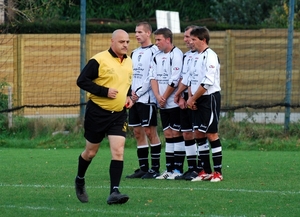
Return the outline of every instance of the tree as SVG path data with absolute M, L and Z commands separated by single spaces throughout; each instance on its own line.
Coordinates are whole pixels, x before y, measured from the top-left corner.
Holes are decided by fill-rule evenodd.
M 211 0 L 210 14 L 217 22 L 222 23 L 232 24 L 253 25 L 258 25 L 270 15 L 270 12 L 274 6 L 280 4 L 281 0 L 242 0 L 244 1 L 238 0 L 225 0 L 221 1 L 217 0 Z
M 270 27 L 285 28 L 287 28 L 288 24 L 289 9 L 288 0 L 284 1 L 283 1 L 281 5 L 277 5 L 273 7 L 268 18 L 264 20 L 263 24 Z M 298 2 L 295 6 L 294 23 L 294 27 L 296 28 L 300 28 L 300 3 L 298 0 Z
M 86 0 L 87 18 L 108 18 L 123 21 L 127 21 L 146 20 L 155 17 L 155 9 L 163 10 L 178 11 L 182 20 L 198 20 L 202 18 L 206 18 L 209 16 L 208 11 L 211 0 L 201 0 L 197 1 L 181 0 L 176 1 L 170 0 L 110 0 L 111 1 L 103 0 Z M 80 0 L 14 0 L 17 9 L 23 12 L 32 21 L 54 19 L 61 19 L 80 20 Z M 17 16 L 18 21 L 23 19 L 23 14 L 18 14 L 22 16 Z
M 269 27 L 286 27 L 287 23 L 288 9 L 287 11 L 288 0 L 200 0 L 196 1 L 184 0 L 111 0 L 86 0 L 87 18 L 102 18 L 113 19 L 124 22 L 151 21 L 155 18 L 155 10 L 161 10 L 178 11 L 181 21 L 194 21 L 206 18 L 212 18 L 219 23 L 234 25 L 238 24 L 246 26 L 265 25 Z M 65 20 L 80 21 L 80 0 L 0 0 L 0 18 L 1 16 L 1 2 L 8 2 L 4 6 L 8 20 L 13 21 L 23 22 L 24 20 L 33 22 Z M 296 6 L 295 21 L 295 26 L 299 26 L 300 13 L 298 8 L 300 4 L 299 0 Z
M 68 19 L 70 17 L 76 17 L 78 20 L 80 16 L 80 9 L 79 5 L 77 5 L 71 0 L 25 0 L 27 1 L 21 0 L 14 0 L 15 9 L 16 7 L 18 12 L 15 17 L 17 21 L 22 22 L 26 18 L 25 20 L 33 22 L 33 21 L 50 20 Z

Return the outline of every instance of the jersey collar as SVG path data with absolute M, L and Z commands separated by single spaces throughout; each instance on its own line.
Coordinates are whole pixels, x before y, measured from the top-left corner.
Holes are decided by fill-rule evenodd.
M 118 58 L 118 57 L 110 47 L 108 51 L 113 57 Z M 125 54 L 124 53 L 123 58 L 127 58 L 127 55 Z

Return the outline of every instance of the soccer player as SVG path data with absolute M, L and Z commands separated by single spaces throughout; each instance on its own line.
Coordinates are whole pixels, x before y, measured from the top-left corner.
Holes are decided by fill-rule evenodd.
M 173 179 L 177 176 L 183 174 L 183 165 L 185 154 L 185 150 L 183 137 L 180 131 L 180 108 L 174 101 L 174 95 L 179 81 L 182 68 L 183 53 L 180 49 L 173 45 L 172 40 L 173 36 L 171 30 L 167 28 L 161 28 L 154 31 L 155 43 L 160 51 L 154 57 L 151 65 L 150 76 L 152 89 L 158 104 L 165 140 L 166 168 L 167 170 L 155 179 Z
M 85 174 L 92 160 L 96 156 L 101 142 L 106 135 L 108 136 L 112 158 L 110 162 L 109 175 L 110 173 L 110 194 L 107 200 L 107 204 L 122 204 L 127 202 L 129 198 L 127 194 L 121 194 L 119 190 L 119 186 L 123 170 L 124 149 L 127 126 L 127 114 L 125 104 L 130 108 L 134 104 L 130 98 L 131 92 L 130 88 L 132 77 L 132 59 L 126 55 L 128 50 L 129 42 L 129 34 L 123 30 L 119 29 L 113 32 L 111 40 L 111 45 L 109 49 L 97 54 L 90 59 L 80 74 L 77 80 L 77 85 L 82 89 L 88 92 L 88 101 L 86 107 L 84 125 L 84 136 L 86 140 L 85 150 L 79 155 L 77 175 L 75 179 L 75 189 L 77 197 L 83 203 L 88 202 L 88 195 L 85 188 Z
M 193 28 L 190 34 L 191 36 L 191 43 L 199 55 L 193 58 L 190 71 L 190 78 L 189 97 L 187 101 L 187 107 L 193 111 L 194 119 L 194 128 L 203 134 L 203 138 L 206 136 L 211 146 L 213 165 L 213 173 L 208 165 L 209 157 L 209 153 L 205 159 L 200 155 L 202 163 L 203 169 L 196 178 L 192 179 L 192 181 L 198 181 L 209 180 L 212 182 L 218 182 L 223 180 L 222 170 L 222 148 L 218 133 L 219 114 L 220 114 L 221 97 L 220 93 L 221 89 L 220 84 L 220 63 L 217 54 L 208 46 L 210 38 L 208 29 L 204 27 Z M 200 145 L 199 152 L 204 151 Z
M 181 109 L 180 112 L 180 121 L 181 129 L 183 136 L 185 144 L 185 150 L 188 166 L 188 170 L 183 174 L 174 178 L 177 180 L 190 180 L 198 176 L 197 159 L 197 145 L 194 136 L 192 120 L 191 119 L 192 115 L 192 111 L 189 109 L 187 109 L 186 102 L 188 98 L 188 72 L 189 66 L 192 61 L 194 55 L 196 51 L 191 45 L 190 33 L 192 29 L 198 26 L 189 26 L 185 28 L 184 37 L 184 41 L 186 45 L 189 50 L 184 54 L 183 59 L 183 68 L 181 74 L 181 79 L 174 97 L 174 102 L 178 104 Z
M 153 56 L 158 50 L 156 45 L 152 44 L 151 40 L 152 28 L 150 24 L 146 22 L 141 22 L 136 25 L 135 36 L 140 45 L 140 46 L 132 52 L 131 56 L 133 63 L 132 97 L 130 98 L 136 103 L 129 109 L 129 126 L 133 127 L 134 136 L 137 142 L 137 155 L 139 164 L 139 168 L 132 174 L 125 177 L 127 178 L 156 178 L 160 173 L 160 165 L 161 143 L 157 131 L 157 110 L 156 99 L 151 88 L 149 77 L 149 72 L 151 60 Z M 148 160 L 149 150 L 150 145 L 151 161 L 151 168 L 149 168 L 149 162 Z M 148 144 L 148 138 L 150 144 Z

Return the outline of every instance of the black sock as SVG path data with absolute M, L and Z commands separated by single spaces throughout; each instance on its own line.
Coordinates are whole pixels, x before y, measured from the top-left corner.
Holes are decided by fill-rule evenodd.
M 166 162 L 166 166 L 167 172 L 172 172 L 174 169 L 174 147 L 173 138 L 166 138 L 166 142 L 165 146 L 166 146 L 165 150 Z
M 161 143 L 157 144 L 151 144 L 151 165 L 152 163 L 151 169 L 158 173 L 160 168 L 160 163 L 161 147 Z
M 173 138 L 174 146 L 174 169 L 178 170 L 181 173 L 183 173 L 183 169 L 185 157 L 185 146 L 183 136 L 178 136 L 180 137 L 175 137 Z
M 190 140 L 186 140 L 185 143 L 185 149 L 186 155 L 188 166 L 188 171 L 196 171 L 197 169 L 197 147 L 196 143 L 194 139 Z
M 212 171 L 210 161 L 210 152 L 209 145 L 207 141 L 207 137 L 199 139 L 196 140 L 198 144 L 198 168 L 200 169 L 202 168 L 206 173 L 210 174 Z
M 91 162 L 92 161 L 86 161 L 86 160 L 82 158 L 81 153 L 78 159 L 78 165 L 77 178 L 77 182 L 80 183 L 84 183 L 84 180 L 85 174 Z
M 218 172 L 222 174 L 222 170 L 221 172 L 222 166 L 222 149 L 220 141 L 220 139 L 217 139 L 217 140 L 210 142 L 212 151 L 212 158 L 214 166 L 214 171 Z
M 137 157 L 138 155 L 139 166 L 142 171 L 147 172 L 149 168 L 148 157 L 149 152 L 149 148 L 148 145 L 141 145 L 143 146 L 138 146 L 137 149 Z
M 124 162 L 123 161 L 111 160 L 109 172 L 110 176 L 110 184 L 111 182 L 110 189 L 110 195 L 114 190 L 114 188 L 118 188 L 120 183 L 121 177 L 122 175 Z

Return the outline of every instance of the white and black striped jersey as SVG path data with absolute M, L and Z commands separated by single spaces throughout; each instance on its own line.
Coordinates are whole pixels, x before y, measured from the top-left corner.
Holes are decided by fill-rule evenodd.
M 200 85 L 202 85 L 207 91 L 202 95 L 209 95 L 216 92 L 221 90 L 220 83 L 220 64 L 219 59 L 217 55 L 212 49 L 208 48 L 202 52 L 195 55 L 194 54 L 193 60 L 190 66 L 190 75 L 189 79 L 191 88 L 191 93 L 193 94 L 196 92 Z
M 190 65 L 190 64 L 192 61 L 194 54 L 197 53 L 195 50 L 190 50 L 186 52 L 183 56 L 183 65 L 181 75 L 181 83 L 187 86 L 188 86 L 189 82 L 188 81 L 189 74 L 188 73 Z M 187 89 L 184 91 L 187 92 Z
M 133 63 L 133 76 L 131 88 L 139 97 L 138 101 L 137 102 L 148 104 L 149 103 L 156 103 L 156 99 L 152 91 L 150 82 L 149 77 L 149 72 L 151 61 L 153 57 L 153 56 L 158 50 L 157 46 L 152 44 L 152 45 L 145 47 L 140 47 L 132 51 L 131 56 Z
M 183 54 L 182 52 L 179 48 L 175 47 L 169 52 L 167 53 L 160 51 L 155 55 L 151 64 L 150 75 L 150 79 L 154 79 L 158 81 L 159 94 L 162 95 L 164 94 L 168 86 L 169 85 L 176 88 L 179 82 L 182 69 L 183 61 Z M 174 101 L 174 97 L 176 90 L 177 89 L 175 89 L 172 93 L 168 98 L 165 105 L 164 109 L 173 108 L 178 106 Z

